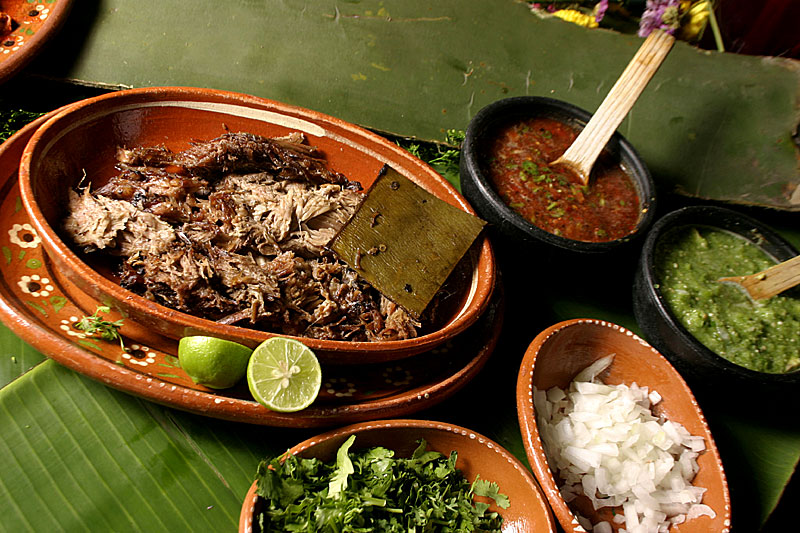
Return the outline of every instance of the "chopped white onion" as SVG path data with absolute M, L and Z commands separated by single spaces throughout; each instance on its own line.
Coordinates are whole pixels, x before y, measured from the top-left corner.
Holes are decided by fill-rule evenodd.
M 578 374 L 567 390 L 554 387 L 546 391 L 534 389 L 534 404 L 539 430 L 549 464 L 562 481 L 560 492 L 567 504 L 582 493 L 592 502 L 594 509 L 617 506 L 622 512 L 615 515 L 613 521 L 625 527 L 619 530 L 631 533 L 651 533 L 666 532 L 671 524 L 677 524 L 699 516 L 716 516 L 712 508 L 700 502 L 706 489 L 690 485 L 698 470 L 697 457 L 705 448 L 703 437 L 691 435 L 681 424 L 653 415 L 651 407 L 663 399 L 658 392 L 636 384 L 611 386 L 599 382 L 596 377 L 613 363 L 613 354 L 596 361 Z M 593 525 L 596 533 L 612 531 L 608 521 Z M 588 529 L 585 518 L 578 514 L 578 519 Z

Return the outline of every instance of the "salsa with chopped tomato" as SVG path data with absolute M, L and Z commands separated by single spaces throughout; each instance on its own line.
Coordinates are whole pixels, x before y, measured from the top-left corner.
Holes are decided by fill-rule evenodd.
M 551 118 L 530 118 L 498 128 L 484 158 L 484 171 L 505 203 L 531 223 L 548 232 L 574 240 L 594 242 L 605 242 L 625 237 L 634 231 L 640 215 L 640 205 L 636 187 L 631 179 L 607 153 L 602 153 L 595 166 L 589 184 L 584 186 L 568 169 L 550 166 L 572 143 L 579 133 L 569 125 Z

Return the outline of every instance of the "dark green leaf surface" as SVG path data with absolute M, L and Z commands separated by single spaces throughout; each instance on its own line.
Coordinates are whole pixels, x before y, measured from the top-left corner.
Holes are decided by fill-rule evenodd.
M 506 96 L 531 95 L 555 97 L 594 111 L 642 42 L 638 37 L 601 30 L 589 30 L 555 19 L 542 20 L 531 14 L 525 3 L 508 0 L 408 0 L 389 4 L 380 0 L 306 1 L 200 0 L 186 2 L 104 0 L 97 2 L 77 2 L 64 31 L 30 71 L 94 84 L 130 87 L 166 85 L 198 86 L 248 93 L 321 111 L 371 128 L 419 138 L 443 140 L 447 128 L 462 129 L 482 106 Z M 698 197 L 792 209 L 800 208 L 798 152 L 792 138 L 798 123 L 800 72 L 797 61 L 705 52 L 679 41 L 619 130 L 639 149 L 663 189 L 676 189 Z

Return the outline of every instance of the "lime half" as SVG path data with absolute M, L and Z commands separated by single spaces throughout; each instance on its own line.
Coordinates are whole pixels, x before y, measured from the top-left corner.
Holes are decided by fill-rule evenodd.
M 279 412 L 293 412 L 301 410 L 312 404 L 318 395 L 321 385 L 322 371 L 316 356 L 308 347 L 298 341 L 281 337 L 273 337 L 260 344 L 253 352 L 247 368 L 247 381 L 253 397 L 260 403 L 271 410 Z
M 196 383 L 215 389 L 222 389 L 231 387 L 244 377 L 250 357 L 253 351 L 251 348 L 235 342 L 208 336 L 188 336 L 180 339 L 178 349 L 179 364 L 189 377 Z

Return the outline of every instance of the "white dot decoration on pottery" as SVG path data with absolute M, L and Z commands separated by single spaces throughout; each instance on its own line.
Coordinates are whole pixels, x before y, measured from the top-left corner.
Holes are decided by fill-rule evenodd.
M 449 341 L 431 350 L 431 353 L 439 355 L 441 354 L 445 354 L 446 353 L 452 349 L 453 345 L 452 341 Z
M 22 276 L 17 283 L 23 293 L 31 295 L 35 298 L 42 297 L 48 297 L 54 289 L 54 287 L 48 278 L 43 278 L 35 274 L 30 276 Z
M 40 12 L 38 18 L 43 21 L 47 19 L 47 18 L 50 13 L 50 9 L 41 4 L 38 4 L 35 9 Z
M 129 351 L 123 353 L 122 357 L 125 361 L 135 365 L 142 366 L 144 367 L 154 363 L 156 354 L 147 347 L 136 344 L 131 344 Z
M 397 387 L 409 385 L 413 378 L 412 372 L 400 366 L 395 366 L 386 369 L 382 374 L 386 383 Z
M 343 397 L 351 397 L 358 391 L 354 383 L 350 382 L 344 378 L 331 378 L 326 381 L 324 385 L 326 392 L 338 398 Z
M 79 321 L 79 317 L 73 316 L 68 319 L 61 319 L 60 329 L 65 332 L 69 336 L 78 337 L 76 338 L 85 339 L 87 336 L 85 332 L 79 331 L 74 330 L 72 326 Z
M 11 243 L 12 243 L 22 248 L 37 248 L 41 241 L 41 239 L 34 228 L 30 224 L 24 223 L 26 224 L 14 224 L 8 232 Z

